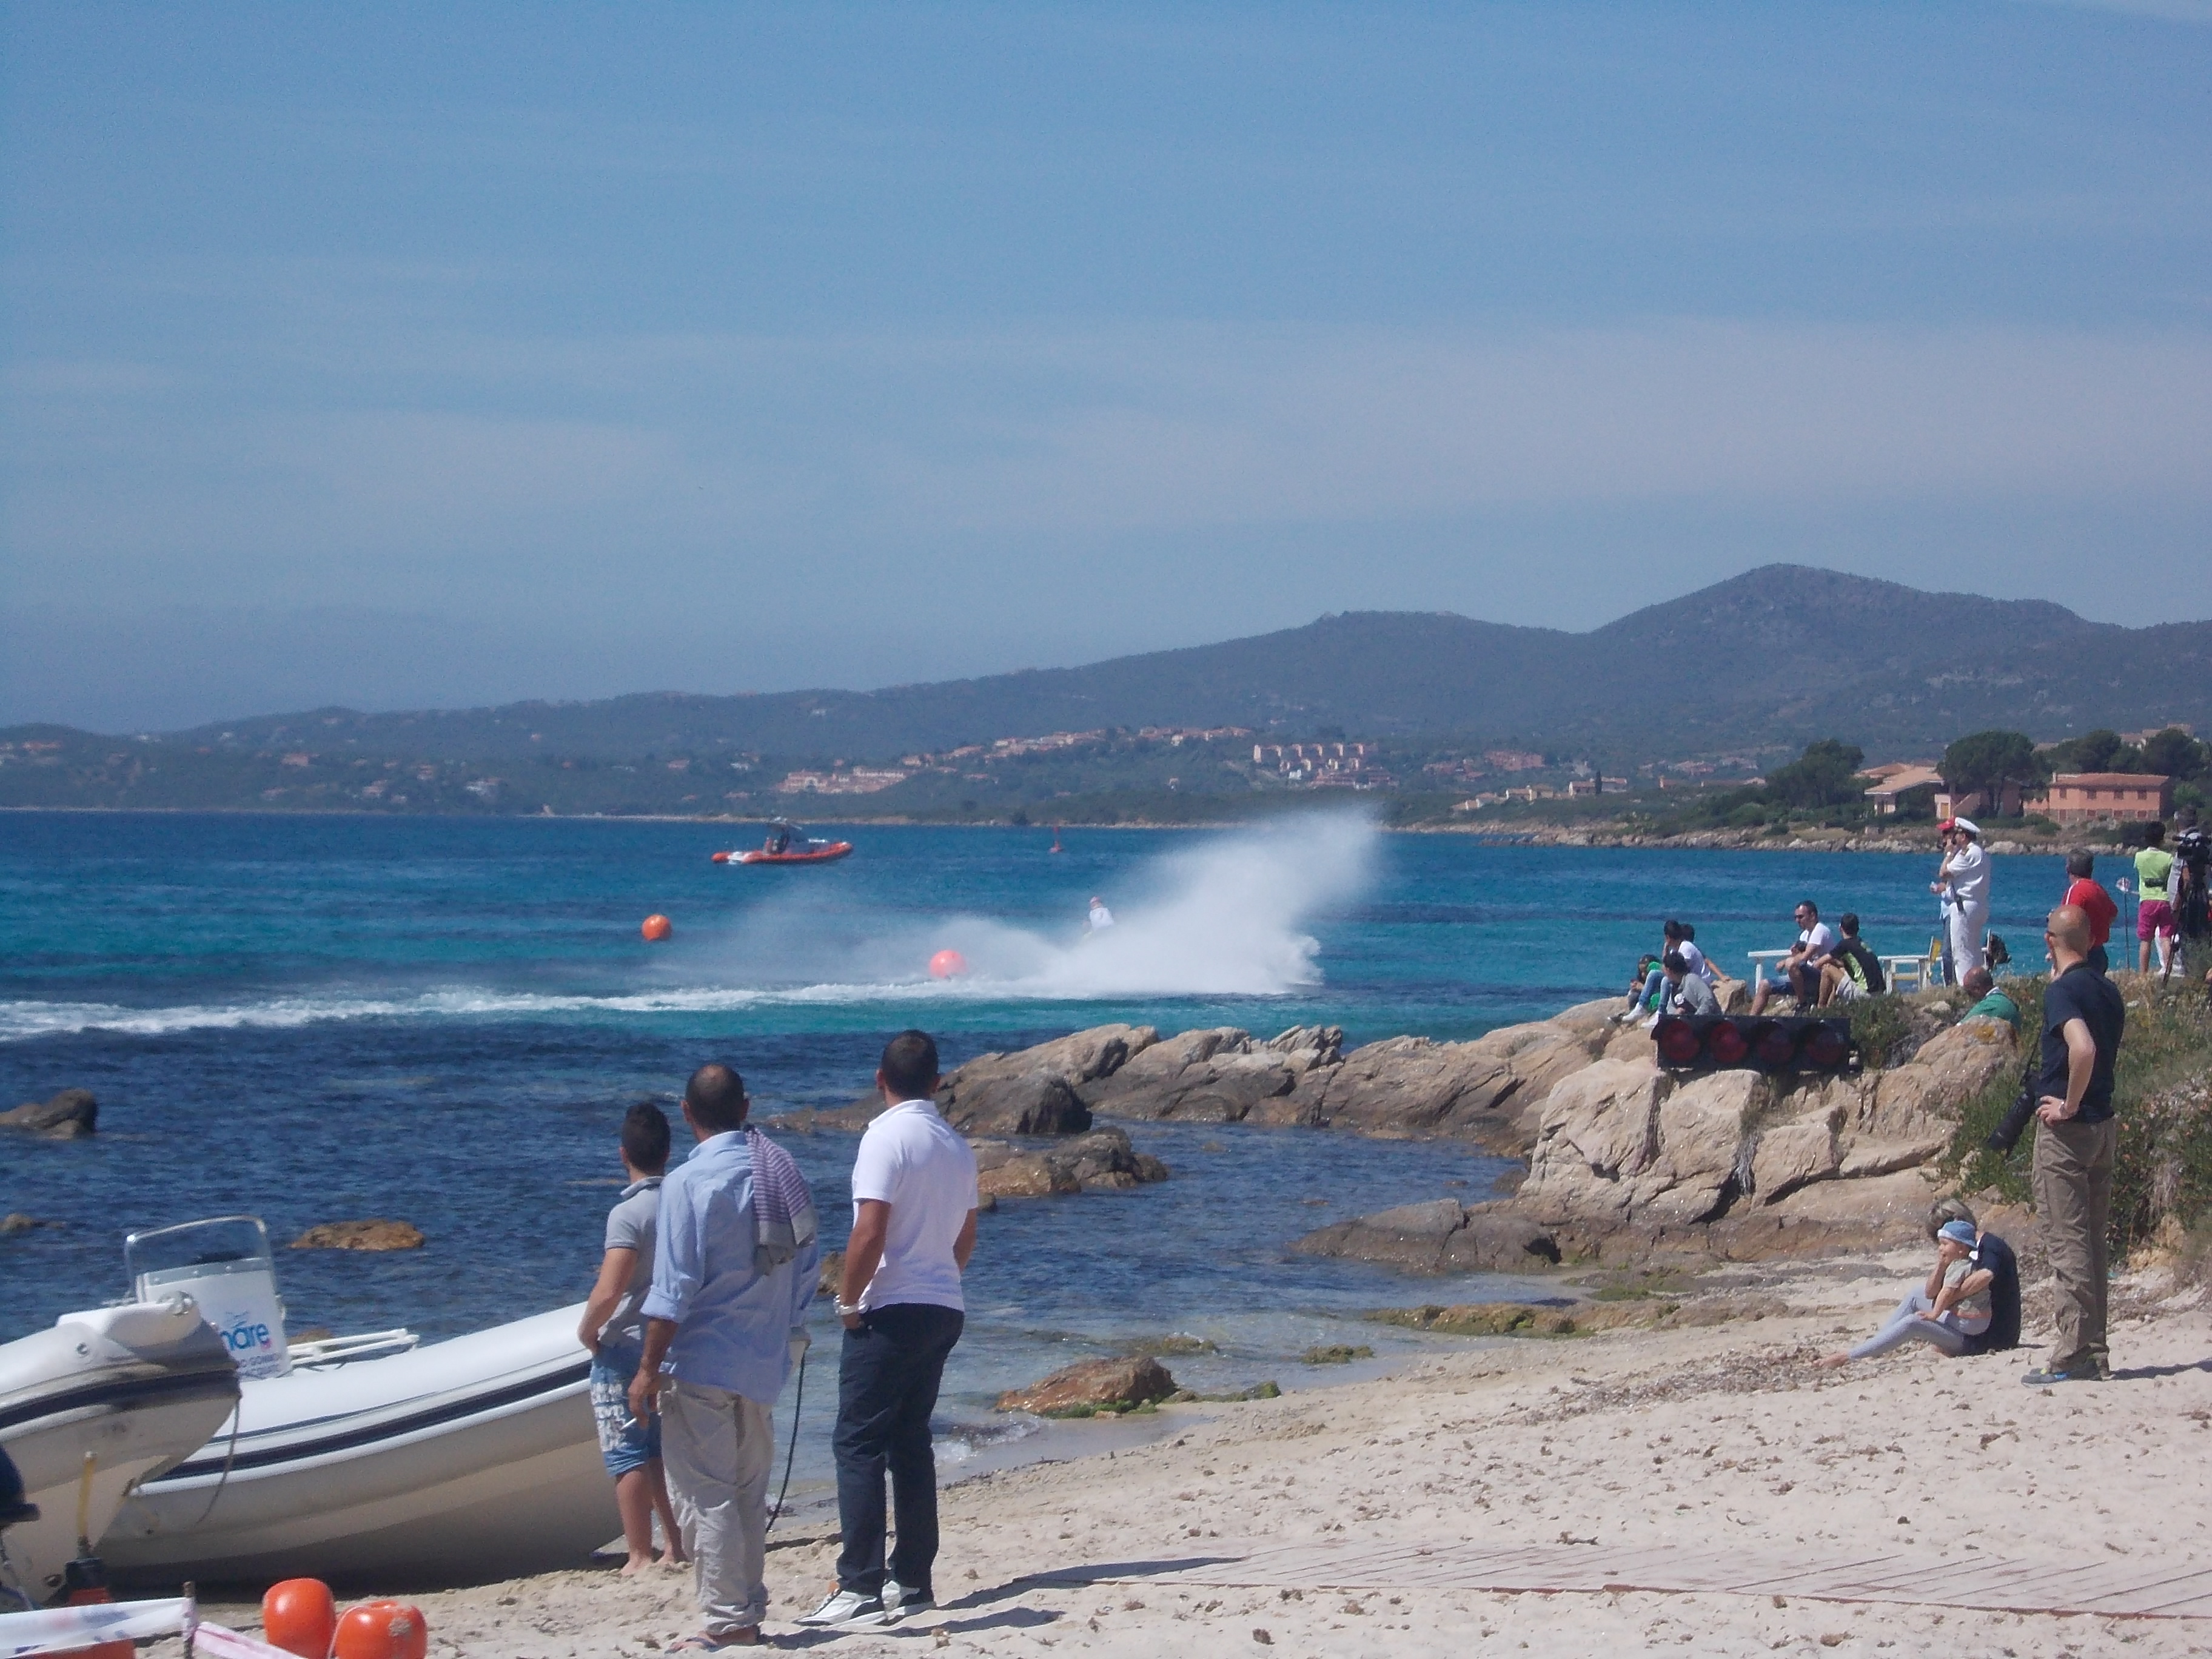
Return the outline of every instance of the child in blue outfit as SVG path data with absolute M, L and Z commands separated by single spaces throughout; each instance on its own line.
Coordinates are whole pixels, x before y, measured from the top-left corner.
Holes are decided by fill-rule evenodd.
M 653 1519 L 658 1515 L 670 1565 L 687 1561 L 663 1474 L 659 1417 L 637 1418 L 629 1409 L 628 1394 L 642 1359 L 642 1323 L 640 1307 L 653 1276 L 660 1187 L 669 1157 L 672 1133 L 666 1117 L 656 1106 L 643 1103 L 631 1108 L 622 1127 L 621 1156 L 629 1182 L 608 1217 L 601 1269 L 585 1308 L 578 1338 L 592 1354 L 591 1398 L 603 1460 L 614 1483 L 628 1554 L 623 1574 L 634 1575 L 653 1563 Z

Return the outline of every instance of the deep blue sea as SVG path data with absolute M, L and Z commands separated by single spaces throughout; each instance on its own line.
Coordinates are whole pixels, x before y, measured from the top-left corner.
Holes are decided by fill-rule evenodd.
M 279 1244 L 319 1220 L 400 1216 L 428 1235 L 419 1253 L 279 1253 L 291 1325 L 455 1333 L 580 1298 L 593 1275 L 622 1110 L 641 1097 L 671 1102 L 691 1068 L 712 1057 L 739 1068 L 763 1114 L 860 1098 L 888 1033 L 916 1024 L 938 1034 L 947 1064 L 1112 1019 L 1183 1028 L 1340 1024 L 1350 1044 L 1403 1032 L 1462 1039 L 1620 988 L 1668 915 L 1693 921 L 1703 946 L 1739 974 L 1748 950 L 1786 945 L 1797 898 L 1857 915 L 1877 951 L 1924 951 L 1935 924 L 1928 856 L 1520 848 L 1451 835 L 1377 835 L 1350 816 L 1241 831 L 1068 830 L 1054 854 L 1050 830 L 814 826 L 859 844 L 843 863 L 796 870 L 714 865 L 732 827 L 663 822 L 21 813 L 0 815 L 0 1105 L 88 1086 L 101 1102 L 98 1138 L 69 1144 L 0 1138 L 0 1208 L 63 1224 L 0 1238 L 0 1340 L 124 1291 L 124 1231 L 218 1213 L 258 1213 Z M 1323 1221 L 1452 1191 L 1480 1197 L 1504 1166 L 1456 1145 L 1374 1142 L 1321 1132 L 1130 1125 L 1135 1141 L 1173 1166 L 1175 1180 L 1132 1193 L 1006 1203 L 985 1218 L 969 1285 L 970 1326 L 948 1378 L 947 1414 L 984 1421 L 989 1395 L 1082 1354 L 1165 1332 L 1210 1339 L 1218 1351 L 1171 1363 L 1180 1377 L 1208 1389 L 1305 1375 L 1296 1357 L 1317 1342 L 1369 1342 L 1385 1357 L 1425 1339 L 1346 1318 L 1360 1308 L 1512 1292 L 1508 1283 L 1409 1281 L 1377 1269 L 1288 1256 L 1285 1243 Z M 2056 858 L 1997 860 L 1994 927 L 2025 945 L 2065 884 Z M 852 1136 L 788 1137 L 815 1184 L 829 1231 L 842 1237 Z M 944 947 L 968 958 L 966 978 L 933 981 L 927 963 Z M 1111 932 L 1085 939 L 1085 902 L 1098 895 L 1117 915 Z M 647 945 L 638 924 L 653 911 L 673 919 L 672 940 Z

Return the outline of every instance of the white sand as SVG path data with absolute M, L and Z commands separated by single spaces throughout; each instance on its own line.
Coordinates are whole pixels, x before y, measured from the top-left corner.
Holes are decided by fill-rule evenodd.
M 2121 1381 L 2037 1392 L 2020 1385 L 2033 1351 L 1954 1362 L 1919 1348 L 1826 1374 L 1810 1361 L 1869 1332 L 1925 1262 L 1907 1252 L 1867 1277 L 1832 1267 L 1778 1267 L 1759 1288 L 1790 1303 L 1790 1316 L 1698 1328 L 1477 1342 L 1380 1381 L 1243 1406 L 1170 1407 L 1188 1421 L 1151 1446 L 979 1477 L 944 1493 L 939 1613 L 867 1634 L 803 1632 L 791 1623 L 830 1582 L 834 1543 L 777 1547 L 770 1553 L 771 1638 L 856 1656 L 973 1653 L 1388 1655 L 1636 1652 L 1681 1646 L 1701 1655 L 1784 1651 L 2011 1656 L 2212 1652 L 2212 1620 L 2071 1617 L 1727 1594 L 1263 1591 L 1136 1583 L 1070 1587 L 1024 1583 L 1023 1576 L 1097 1563 L 1168 1559 L 1236 1542 L 1443 1540 L 1508 1547 L 1583 1538 L 1817 1561 L 1862 1545 L 1922 1552 L 1934 1587 L 1950 1565 L 2001 1557 L 2063 1566 L 2094 1559 L 2212 1566 L 2212 1320 L 2200 1295 L 2115 1318 L 2112 1347 Z M 437 1656 L 511 1659 L 651 1652 L 695 1626 L 686 1577 L 622 1582 L 609 1573 L 566 1573 L 421 1597 Z M 2030 1290 L 2031 1336 L 2042 1297 Z

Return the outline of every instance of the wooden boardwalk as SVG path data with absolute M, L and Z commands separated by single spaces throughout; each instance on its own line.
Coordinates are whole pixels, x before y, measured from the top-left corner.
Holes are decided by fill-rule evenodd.
M 1243 1545 L 1209 1542 L 1204 1551 L 1155 1561 L 1104 1564 L 1033 1576 L 1030 1582 L 1073 1584 L 1126 1582 L 1228 1588 L 1296 1588 L 1358 1591 L 1419 1589 L 1510 1591 L 1639 1591 L 1775 1595 L 1838 1601 L 1908 1603 L 2010 1612 L 2212 1619 L 2212 1565 L 2112 1558 L 2070 1564 L 1952 1556 L 1936 1562 L 1923 1553 L 1873 1550 L 1790 1560 L 1733 1551 L 1559 1544 L 1500 1550 L 1465 1542 Z

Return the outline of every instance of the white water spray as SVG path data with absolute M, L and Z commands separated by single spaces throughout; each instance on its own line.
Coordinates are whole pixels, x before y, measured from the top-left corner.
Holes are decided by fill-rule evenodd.
M 155 1008 L 40 1001 L 0 1004 L 0 1043 L 94 1029 L 150 1036 L 191 1030 L 295 1027 L 331 1020 L 626 1016 L 733 1012 L 775 1005 L 839 1006 L 915 1000 L 1074 1001 L 1177 995 L 1279 995 L 1321 982 L 1317 941 L 1307 932 L 1313 917 L 1364 890 L 1376 845 L 1372 824 L 1355 813 L 1304 814 L 1266 828 L 1205 836 L 1124 877 L 1103 892 L 1117 925 L 1092 935 L 1085 931 L 1085 890 L 1071 890 L 1065 925 L 1028 927 L 971 911 L 933 916 L 820 911 L 799 894 L 749 909 L 718 936 L 687 928 L 647 983 L 608 993 L 549 993 L 451 985 L 382 994 L 351 989 Z M 928 978 L 929 957 L 946 946 L 961 951 L 971 971 L 956 981 Z
M 1376 832 L 1361 816 L 1306 815 L 1267 828 L 1212 837 L 1158 860 L 1104 893 L 1116 925 L 1093 933 L 1085 927 L 1085 894 L 1071 892 L 1066 925 L 1040 929 L 969 911 L 854 929 L 842 945 L 825 939 L 818 922 L 800 937 L 799 916 L 772 908 L 748 916 L 728 943 L 738 961 L 790 983 L 796 969 L 811 983 L 781 993 L 815 999 L 924 995 L 954 999 L 1073 1000 L 1158 995 L 1276 995 L 1319 982 L 1318 944 L 1306 930 L 1313 916 L 1364 889 L 1371 864 Z M 931 981 L 925 975 L 929 957 L 945 947 L 960 951 L 969 970 L 959 979 Z
M 1056 938 L 964 917 L 953 920 L 941 931 L 970 963 L 971 976 L 957 985 L 976 995 L 1071 1000 L 1173 994 L 1279 994 L 1321 982 L 1317 942 L 1306 930 L 1315 915 L 1357 895 L 1367 880 L 1376 836 L 1370 823 L 1355 816 L 1301 817 L 1267 830 L 1237 833 L 1168 856 L 1144 872 L 1127 894 L 1106 895 L 1117 924 L 1099 933 Z

